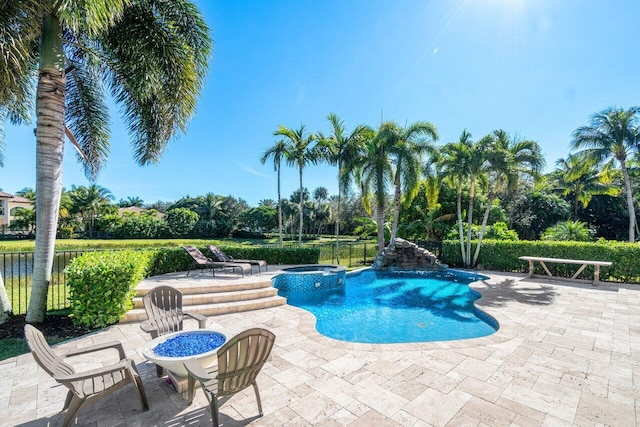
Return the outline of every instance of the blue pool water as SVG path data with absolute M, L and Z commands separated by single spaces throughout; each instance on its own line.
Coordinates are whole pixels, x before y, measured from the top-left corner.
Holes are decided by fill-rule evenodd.
M 399 343 L 453 340 L 485 336 L 494 333 L 498 328 L 497 322 L 491 317 L 475 307 L 473 302 L 480 297 L 479 293 L 469 288 L 468 284 L 486 277 L 452 270 L 437 272 L 377 272 L 369 269 L 359 273 L 347 275 L 345 285 L 338 288 L 301 291 L 279 290 L 280 295 L 287 297 L 288 303 L 311 312 L 317 318 L 316 328 L 323 335 L 343 341 L 366 343 Z

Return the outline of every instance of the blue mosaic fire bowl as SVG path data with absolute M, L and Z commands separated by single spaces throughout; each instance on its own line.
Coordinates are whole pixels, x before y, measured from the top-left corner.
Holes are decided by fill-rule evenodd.
M 217 349 L 226 342 L 226 336 L 218 331 L 203 329 L 190 331 L 181 331 L 165 335 L 157 338 L 150 342 L 142 351 L 143 355 L 149 360 L 181 377 L 187 377 L 187 372 L 184 366 L 183 362 L 190 358 L 194 357 L 199 361 L 201 365 L 206 366 L 213 362 L 217 356 Z

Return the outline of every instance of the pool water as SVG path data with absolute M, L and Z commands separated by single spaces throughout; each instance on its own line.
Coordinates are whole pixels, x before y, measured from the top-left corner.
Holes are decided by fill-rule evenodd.
M 280 295 L 287 297 L 289 304 L 310 311 L 317 319 L 316 328 L 321 334 L 339 340 L 364 343 L 399 343 L 453 340 L 485 336 L 494 333 L 498 328 L 497 322 L 472 304 L 482 296 L 467 285 L 472 282 L 487 277 L 453 270 L 433 272 L 379 272 L 368 269 L 356 274 L 349 274 L 343 287 L 336 289 L 321 289 L 309 291 L 279 291 Z

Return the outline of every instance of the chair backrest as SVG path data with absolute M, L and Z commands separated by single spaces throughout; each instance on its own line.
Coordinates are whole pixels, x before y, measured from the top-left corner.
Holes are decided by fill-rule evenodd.
M 207 265 L 211 263 L 210 259 L 205 256 L 201 251 L 194 246 L 182 246 L 182 247 L 193 259 L 197 264 L 202 265 Z
M 144 307 L 147 315 L 157 329 L 158 336 L 168 333 L 182 330 L 183 324 L 182 299 L 182 293 L 178 290 L 169 286 L 156 286 L 149 291 L 143 298 Z
M 55 379 L 62 376 L 75 374 L 75 370 L 69 365 L 63 362 L 62 358 L 58 356 L 48 344 L 44 336 L 40 330 L 31 325 L 27 324 L 24 329 L 27 344 L 37 364 L 50 375 Z
M 208 245 L 208 248 L 210 251 L 219 261 L 224 262 L 232 262 L 233 260 L 232 258 L 227 255 L 215 245 Z
M 270 331 L 260 328 L 254 328 L 245 331 L 234 337 L 222 346 L 218 351 L 218 396 L 232 395 L 252 384 L 269 356 L 275 340 L 275 335 Z

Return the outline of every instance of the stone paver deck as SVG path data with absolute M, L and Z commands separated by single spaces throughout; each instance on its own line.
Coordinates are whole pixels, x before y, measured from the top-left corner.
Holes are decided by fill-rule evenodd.
M 521 275 L 488 273 L 492 279 L 472 285 L 484 295 L 476 304 L 501 322 L 499 331 L 488 337 L 460 341 L 414 344 L 371 345 L 340 342 L 319 335 L 314 328 L 314 316 L 303 310 L 288 306 L 208 318 L 207 325 L 233 335 L 249 327 L 260 326 L 273 330 L 277 336 L 271 359 L 258 377 L 265 417 L 257 418 L 257 408 L 251 388 L 233 397 L 220 408 L 221 425 L 300 426 L 492 426 L 509 425 L 532 426 L 594 425 L 633 426 L 640 424 L 640 286 L 602 284 L 596 288 L 587 285 L 524 279 Z M 151 408 L 144 413 L 130 385 L 82 410 L 77 423 L 97 426 L 210 425 L 211 419 L 203 393 L 199 391 L 192 406 L 155 374 L 155 368 L 141 356 L 140 350 L 150 338 L 135 323 L 116 326 L 57 346 L 65 350 L 113 340 L 122 341 L 129 357 L 138 362 Z M 0 362 L 0 376 L 5 384 L 0 389 L 0 425 L 59 425 L 66 389 L 37 367 L 30 354 Z M 83 368 L 112 361 L 108 352 L 101 361 L 77 358 Z

